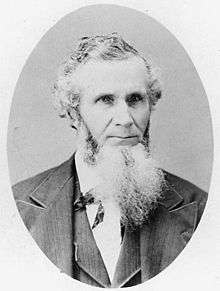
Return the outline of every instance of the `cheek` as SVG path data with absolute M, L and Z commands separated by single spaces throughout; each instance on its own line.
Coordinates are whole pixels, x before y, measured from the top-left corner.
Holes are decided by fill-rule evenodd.
M 103 113 L 104 112 L 100 112 L 100 110 L 94 110 L 88 109 L 86 113 L 82 115 L 83 120 L 93 136 L 97 139 L 98 139 L 105 129 L 107 124 L 108 124 L 108 115 Z
M 148 124 L 150 117 L 150 111 L 148 110 L 141 110 L 138 112 L 136 112 L 134 117 L 135 121 L 139 128 L 142 132 L 143 133 L 144 133 Z

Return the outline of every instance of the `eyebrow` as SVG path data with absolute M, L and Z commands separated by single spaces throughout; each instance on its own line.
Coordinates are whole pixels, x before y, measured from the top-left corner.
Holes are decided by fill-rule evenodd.
M 105 96 L 115 96 L 115 94 L 111 93 L 106 93 L 108 92 L 104 93 L 100 93 L 94 96 L 97 98 L 99 98 Z
M 143 95 L 147 95 L 147 91 L 145 90 L 133 90 L 135 91 L 131 91 L 125 95 L 128 96 L 129 96 L 133 94 L 139 94 L 143 96 Z M 97 99 L 101 97 L 108 96 L 117 96 L 116 94 L 108 92 L 102 92 L 104 93 L 100 93 L 96 95 L 95 94 L 95 99 Z
M 134 94 L 137 94 L 143 96 L 147 94 L 147 92 L 145 91 L 134 91 L 132 92 L 127 94 L 126 96 L 130 96 Z

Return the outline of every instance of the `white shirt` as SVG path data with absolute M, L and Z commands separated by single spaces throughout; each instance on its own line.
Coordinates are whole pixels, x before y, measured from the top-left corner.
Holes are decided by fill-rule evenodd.
M 111 281 L 112 281 L 114 275 L 115 269 L 118 260 L 121 244 L 121 236 L 120 217 L 120 213 L 118 208 L 110 201 L 106 201 L 103 203 L 104 211 L 104 217 L 103 222 L 99 223 L 93 230 L 93 233 L 97 246 L 99 249 Z M 82 159 L 78 151 L 75 156 L 76 167 L 80 185 L 81 192 L 84 194 L 102 182 L 101 178 L 97 174 L 94 169 L 91 169 Z M 91 205 L 87 206 L 87 214 L 90 225 L 92 228 L 97 212 L 98 206 L 96 203 Z

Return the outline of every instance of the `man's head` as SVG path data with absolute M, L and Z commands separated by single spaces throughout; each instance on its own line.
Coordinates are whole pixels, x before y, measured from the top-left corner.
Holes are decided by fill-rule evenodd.
M 55 87 L 55 97 L 61 111 L 61 116 L 69 118 L 73 127 L 77 129 L 79 139 L 78 150 L 87 164 L 94 167 L 105 182 L 96 189 L 95 194 L 103 200 L 110 197 L 120 205 L 123 223 L 137 226 L 142 224 L 147 219 L 149 212 L 155 205 L 156 200 L 160 195 L 163 178 L 163 174 L 155 165 L 149 154 L 148 141 L 148 130 L 151 110 L 161 96 L 161 92 L 158 80 L 154 77 L 152 69 L 145 59 L 133 48 L 115 33 L 108 35 L 82 38 L 80 45 L 63 66 Z
M 81 114 L 79 107 L 83 96 L 82 92 L 86 87 L 88 80 L 88 73 L 90 77 L 90 81 L 97 87 L 100 80 L 100 75 L 105 70 L 104 66 L 108 68 L 110 74 L 118 67 L 118 72 L 119 74 L 123 73 L 122 66 L 129 75 L 129 69 L 138 69 L 138 64 L 140 69 L 145 76 L 144 84 L 145 94 L 147 96 L 149 109 L 151 110 L 161 96 L 160 84 L 158 80 L 155 76 L 152 67 L 140 53 L 121 38 L 116 32 L 108 35 L 101 35 L 81 38 L 80 42 L 76 50 L 71 53 L 65 63 L 60 68 L 57 81 L 54 86 L 54 102 L 55 106 L 58 110 L 61 117 L 66 117 L 70 119 L 72 125 L 75 129 L 78 125 L 76 121 L 81 120 Z M 79 72 L 84 80 L 81 79 L 79 85 Z M 115 80 L 117 77 L 117 72 L 114 72 Z M 85 73 L 86 69 L 86 66 L 90 72 Z M 96 77 L 97 68 L 100 70 Z M 125 69 L 128 64 L 129 68 Z M 121 67 L 121 71 L 119 70 L 119 66 Z M 132 78 L 132 74 L 130 74 L 130 78 Z M 133 87 L 131 83 L 129 87 Z

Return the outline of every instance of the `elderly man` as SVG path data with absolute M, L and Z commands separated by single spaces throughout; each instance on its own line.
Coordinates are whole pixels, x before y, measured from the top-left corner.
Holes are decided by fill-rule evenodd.
M 55 103 L 60 112 L 60 116 L 68 118 L 72 127 L 77 131 L 77 150 L 71 159 L 57 167 L 46 171 L 17 184 L 13 188 L 18 207 L 25 224 L 40 247 L 50 260 L 62 270 L 74 278 L 91 285 L 101 287 L 128 287 L 144 282 L 157 274 L 172 262 L 185 246 L 197 226 L 203 212 L 207 196 L 203 191 L 192 184 L 159 168 L 151 156 L 149 144 L 149 126 L 151 113 L 161 95 L 160 85 L 150 65 L 140 54 L 116 33 L 102 36 L 83 37 L 78 47 L 63 65 L 54 88 Z

